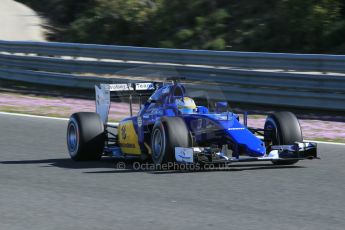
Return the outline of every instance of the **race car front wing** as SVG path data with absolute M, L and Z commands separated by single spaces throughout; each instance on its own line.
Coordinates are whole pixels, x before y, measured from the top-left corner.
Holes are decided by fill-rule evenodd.
M 190 148 L 176 147 L 175 150 L 175 158 L 178 163 L 205 163 L 220 164 L 238 162 L 266 161 L 287 161 L 296 160 L 315 159 L 319 159 L 317 155 L 317 144 L 313 142 L 297 142 L 293 145 L 278 145 L 270 146 L 270 152 L 261 157 L 255 157 L 241 156 L 235 157 L 231 156 L 228 152 L 227 147 L 220 149 L 209 147 L 194 147 Z

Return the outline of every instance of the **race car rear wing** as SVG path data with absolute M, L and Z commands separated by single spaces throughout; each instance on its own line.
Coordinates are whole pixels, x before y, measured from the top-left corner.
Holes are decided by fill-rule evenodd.
M 153 82 L 151 83 L 145 82 L 143 83 L 133 83 L 111 84 L 100 84 L 99 86 L 95 85 L 96 103 L 96 111 L 100 116 L 104 124 L 106 124 L 108 120 L 108 117 L 111 104 L 111 98 L 129 97 L 130 109 L 130 116 L 134 115 L 133 114 L 132 103 L 133 97 L 139 97 L 139 103 L 141 106 L 141 96 L 149 96 L 159 87 L 158 83 Z

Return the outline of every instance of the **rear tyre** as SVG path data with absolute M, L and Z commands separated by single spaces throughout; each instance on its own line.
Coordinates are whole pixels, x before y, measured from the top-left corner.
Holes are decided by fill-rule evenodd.
M 154 164 L 157 165 L 171 162 L 175 162 L 175 147 L 188 147 L 192 146 L 191 139 L 188 129 L 183 119 L 179 117 L 162 117 L 154 126 L 152 131 L 151 138 L 152 159 Z
M 298 120 L 294 114 L 290 112 L 278 112 L 268 116 L 265 123 L 265 130 L 271 130 L 271 132 L 265 132 L 265 142 L 268 142 L 273 145 L 291 145 L 297 142 L 302 142 L 303 138 L 302 131 Z M 278 165 L 290 165 L 294 164 L 298 162 L 298 160 L 286 160 L 282 161 L 272 161 L 273 164 Z M 270 148 L 267 149 L 270 151 Z
M 80 112 L 72 115 L 68 123 L 67 132 L 67 145 L 70 156 L 73 160 L 78 161 L 95 161 L 100 160 L 103 153 L 105 142 L 104 124 L 97 113 L 87 112 Z

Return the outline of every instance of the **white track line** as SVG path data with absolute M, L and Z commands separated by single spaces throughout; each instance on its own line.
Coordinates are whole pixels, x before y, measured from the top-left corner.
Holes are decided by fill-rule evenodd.
M 70 120 L 68 118 L 64 118 L 52 117 L 45 116 L 33 115 L 28 114 L 12 113 L 4 112 L 0 112 L 0 116 L 1 115 L 18 116 L 25 117 L 35 118 L 46 119 L 59 120 L 66 121 Z
M 0 110 L 0 115 L 18 116 L 25 117 L 35 118 L 46 119 L 59 120 L 66 121 L 70 120 L 67 118 L 60 118 L 54 117 L 42 116 L 26 114 L 15 113 L 1 112 Z M 310 142 L 314 142 L 324 144 L 337 145 L 341 145 L 345 146 L 345 143 L 329 142 L 320 141 L 310 140 L 305 140 L 303 141 Z M 114 125 L 118 125 L 118 123 L 108 123 Z
M 303 140 L 306 142 L 312 142 L 324 144 L 337 145 L 341 145 L 345 146 L 345 143 L 330 142 L 321 141 L 309 140 Z
M 305 142 L 312 142 L 324 144 L 337 145 L 344 145 L 345 147 L 345 143 L 329 142 L 322 141 L 310 140 L 302 140 Z M 258 138 L 262 140 L 265 138 L 262 136 L 255 136 Z
M 36 115 L 26 114 L 17 113 L 1 112 L 0 110 L 0 115 L 18 116 L 23 117 L 36 118 L 45 119 L 58 120 L 65 121 L 69 121 L 69 118 L 64 118 L 52 117 Z M 119 123 L 115 122 L 117 123 L 112 122 L 108 122 L 108 124 L 113 125 L 118 125 Z

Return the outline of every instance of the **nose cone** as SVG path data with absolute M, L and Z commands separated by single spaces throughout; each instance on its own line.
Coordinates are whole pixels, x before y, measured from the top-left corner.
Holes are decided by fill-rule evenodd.
M 264 156 L 266 153 L 266 148 L 265 148 L 263 143 L 260 141 L 261 142 L 260 145 L 255 145 L 257 146 L 251 145 L 247 145 L 248 151 L 248 155 L 257 156 Z
M 236 121 L 231 124 L 231 126 L 227 128 L 227 133 L 234 142 L 241 146 L 241 152 L 245 152 L 248 156 L 256 157 L 260 157 L 265 155 L 266 153 L 266 149 L 263 142 L 250 131 L 245 127 L 241 124 Z

